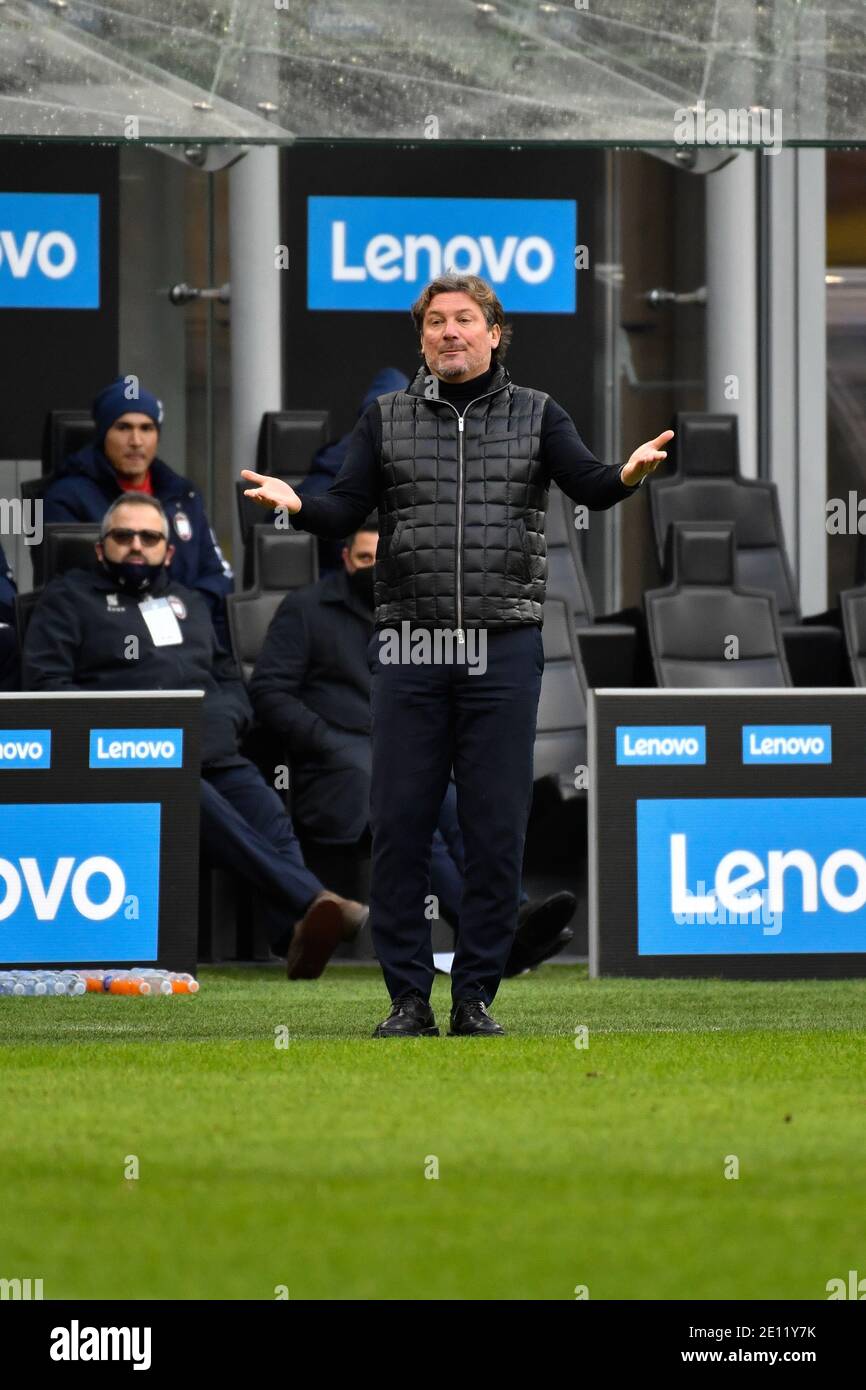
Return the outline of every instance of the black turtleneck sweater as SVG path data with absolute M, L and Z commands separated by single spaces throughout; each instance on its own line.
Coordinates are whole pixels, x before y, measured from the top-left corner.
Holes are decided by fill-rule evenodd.
M 303 497 L 301 511 L 289 518 L 294 529 L 309 531 L 321 537 L 339 539 L 351 533 L 377 508 L 380 476 L 381 434 L 381 410 L 375 400 L 356 423 L 341 470 L 328 492 L 316 497 Z M 547 399 L 542 417 L 541 459 L 550 477 L 568 497 L 602 511 L 640 490 L 624 484 L 618 476 L 623 465 L 611 466 L 603 464 L 586 448 L 569 414 L 551 398 Z M 493 363 L 487 372 L 463 383 L 438 380 L 438 395 L 462 412 L 467 403 L 487 393 L 496 368 Z
M 489 391 L 491 382 L 496 370 L 495 362 L 491 364 L 487 371 L 480 376 L 464 382 L 454 382 L 442 379 L 438 379 L 438 396 L 456 405 L 473 400 Z

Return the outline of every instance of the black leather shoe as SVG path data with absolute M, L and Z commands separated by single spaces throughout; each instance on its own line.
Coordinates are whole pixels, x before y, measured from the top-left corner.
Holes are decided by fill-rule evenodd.
M 481 1000 L 467 1000 L 458 1002 L 452 1007 L 449 1036 L 481 1036 L 504 1035 L 505 1031 L 487 1012 L 486 1007 Z
M 519 908 L 517 929 L 503 975 L 508 978 L 534 968 L 560 951 L 571 937 L 562 938 L 562 934 L 573 916 L 577 905 L 576 897 L 566 890 L 552 895 L 544 901 L 528 901 Z
M 573 938 L 574 934 L 570 928 L 564 928 L 554 939 L 530 951 L 518 942 L 514 942 L 503 974 L 505 978 L 510 978 L 533 970 L 562 951 Z
M 523 944 L 529 947 L 539 945 L 552 939 L 571 922 L 577 907 L 577 899 L 570 891 L 560 891 L 541 901 L 529 900 L 521 906 L 518 912 L 518 924 L 516 936 Z
M 435 1022 L 435 1017 L 429 1003 L 418 994 L 410 993 L 401 996 L 393 1001 L 390 1015 L 373 1032 L 372 1037 L 440 1036 L 440 1031 Z

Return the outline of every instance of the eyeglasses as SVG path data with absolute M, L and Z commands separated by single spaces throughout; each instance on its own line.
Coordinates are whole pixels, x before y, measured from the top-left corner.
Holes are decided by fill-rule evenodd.
M 167 539 L 163 533 L 148 529 L 136 530 L 129 528 L 114 528 L 105 533 L 104 539 L 109 538 L 122 545 L 130 544 L 135 537 L 139 537 L 143 546 L 147 548 L 154 547 Z

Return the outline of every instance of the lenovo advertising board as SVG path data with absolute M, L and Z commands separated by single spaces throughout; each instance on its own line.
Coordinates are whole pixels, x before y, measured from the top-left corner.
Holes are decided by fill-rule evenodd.
M 590 965 L 592 974 L 721 976 L 733 978 L 834 977 L 866 974 L 866 692 L 853 690 L 725 691 L 597 691 L 590 700 Z
M 598 151 L 459 146 L 438 139 L 413 142 L 299 143 L 283 151 L 283 235 L 289 262 L 283 285 L 285 408 L 328 407 L 335 438 L 352 429 L 364 394 L 379 368 L 395 367 L 411 378 L 422 363 L 409 309 L 427 282 L 447 268 L 480 275 L 494 287 L 515 330 L 506 363 L 515 382 L 547 391 L 569 411 L 588 445 L 602 448 L 595 429 L 594 267 L 602 246 L 600 198 L 604 155 Z
M 153 965 L 190 972 L 196 965 L 198 868 L 200 692 L 0 695 L 0 966 Z
M 0 156 L 0 373 L 5 401 L 15 404 L 0 417 L 0 460 L 31 460 L 39 457 L 46 412 L 54 409 L 87 408 L 98 390 L 117 375 L 119 318 L 118 228 L 119 154 L 116 148 L 70 143 L 59 144 L 5 141 Z

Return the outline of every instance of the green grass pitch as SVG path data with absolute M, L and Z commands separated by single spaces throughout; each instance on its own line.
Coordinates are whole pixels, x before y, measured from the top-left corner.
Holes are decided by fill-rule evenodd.
M 45 1298 L 273 1299 L 285 1290 L 291 1299 L 572 1299 L 582 1285 L 592 1299 L 825 1299 L 827 1280 L 866 1269 L 866 982 L 590 981 L 581 967 L 551 966 L 503 984 L 493 1010 L 510 1036 L 486 1040 L 447 1038 L 448 982 L 439 978 L 433 996 L 441 1038 L 379 1041 L 368 1036 L 388 1008 L 379 972 L 361 968 L 333 968 L 318 982 L 289 985 L 276 968 L 203 968 L 198 998 L 0 999 L 0 1278 L 42 1278 Z

